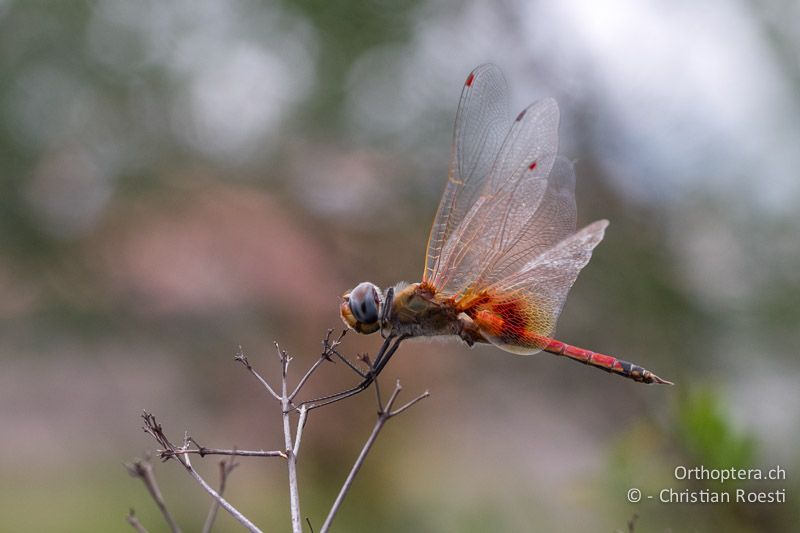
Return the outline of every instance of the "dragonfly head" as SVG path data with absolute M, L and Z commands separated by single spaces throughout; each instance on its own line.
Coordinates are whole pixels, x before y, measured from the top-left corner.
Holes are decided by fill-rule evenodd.
M 384 299 L 381 290 L 375 285 L 369 282 L 362 282 L 353 289 L 343 295 L 343 301 L 340 307 L 340 314 L 345 324 L 359 333 L 366 334 L 374 333 L 380 329 L 380 322 L 381 310 Z

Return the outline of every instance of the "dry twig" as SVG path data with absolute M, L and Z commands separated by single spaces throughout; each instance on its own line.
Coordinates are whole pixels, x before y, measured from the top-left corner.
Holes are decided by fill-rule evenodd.
M 127 516 L 126 515 L 126 520 L 131 526 L 133 528 L 139 533 L 148 533 L 147 529 L 143 527 L 143 526 L 136 516 L 133 508 L 131 508 Z
M 148 458 L 141 460 L 137 460 L 125 466 L 131 476 L 141 479 L 162 514 L 170 529 L 174 533 L 179 533 L 180 529 L 168 509 L 162 495 L 153 472 L 153 467 Z M 132 516 L 132 513 L 127 516 Z
M 290 496 L 290 509 L 293 533 L 302 533 L 302 526 L 300 508 L 298 483 L 297 482 L 297 459 L 292 441 L 290 400 L 288 392 L 287 381 L 288 367 L 291 360 L 286 351 L 281 350 L 276 342 L 276 348 L 278 352 L 281 363 L 281 394 L 280 398 L 281 404 L 284 435 L 288 467 L 289 488 Z M 302 433 L 299 426 L 297 433 Z
M 166 436 L 162 427 L 150 413 L 143 412 L 144 428 L 161 446 L 157 451 L 163 462 L 174 458 L 190 474 L 213 499 L 202 531 L 209 532 L 214 522 L 220 506 L 251 532 L 261 531 L 222 497 L 229 474 L 236 465 L 233 461 L 235 456 L 268 457 L 284 457 L 287 461 L 292 529 L 293 533 L 302 533 L 301 517 L 297 476 L 297 460 L 308 415 L 311 410 L 340 401 L 360 393 L 374 383 L 378 408 L 378 418 L 370 436 L 361 451 L 330 510 L 320 532 L 328 531 L 332 522 L 384 424 L 428 395 L 428 391 L 395 410 L 394 405 L 401 390 L 399 380 L 385 405 L 382 399 L 377 377 L 406 337 L 388 334 L 373 362 L 366 354 L 358 357 L 367 367 L 366 371 L 361 370 L 337 350 L 347 330 L 336 339 L 332 338 L 333 330 L 328 330 L 320 357 L 305 373 L 291 392 L 288 385 L 288 369 L 292 358 L 276 344 L 281 368 L 280 393 L 254 368 L 240 346 L 235 357 L 262 385 L 270 396 L 280 404 L 284 437 L 284 450 L 249 450 L 210 448 L 202 446 L 186 433 L 181 446 L 176 446 Z M 363 380 L 351 389 L 294 405 L 293 401 L 325 361 L 332 362 L 341 361 Z M 149 461 L 138 461 L 127 467 L 132 474 L 142 478 L 173 532 L 180 531 L 169 513 L 154 478 Z M 220 487 L 216 492 L 192 466 L 190 455 L 227 455 L 229 460 L 220 462 Z M 131 511 L 127 521 L 138 531 L 145 531 Z M 292 434 L 292 417 L 295 413 L 298 421 Z M 307 517 L 308 528 L 314 532 Z
M 241 456 L 250 457 L 281 457 L 286 458 L 286 454 L 282 451 L 278 450 L 272 450 L 268 451 L 262 450 L 248 450 L 230 449 L 210 448 L 200 445 L 193 437 L 188 437 L 189 442 L 195 445 L 197 448 L 177 449 L 179 450 L 160 449 L 156 450 L 162 460 L 166 460 L 176 455 L 187 454 L 196 454 L 202 457 L 209 455 Z
M 228 476 L 239 464 L 234 462 L 234 455 L 230 455 L 227 461 L 219 461 L 220 477 L 220 485 L 218 493 L 221 497 L 224 492 Z M 214 499 L 210 507 L 202 532 L 205 533 L 210 533 L 211 529 L 216 518 L 217 513 L 220 506 L 218 501 Z
M 402 388 L 398 379 L 394 390 L 384 408 L 378 391 L 377 398 L 379 408 L 378 417 L 372 431 L 341 488 L 339 493 L 327 516 L 325 521 L 320 529 L 320 533 L 325 533 L 329 530 L 334 519 L 357 474 L 362 466 L 379 433 L 387 421 L 393 417 L 400 414 L 421 400 L 429 396 L 429 391 L 426 391 L 397 409 L 393 410 L 394 404 Z
M 144 431 L 151 435 L 160 444 L 163 449 L 173 452 L 170 458 L 177 460 L 184 468 L 201 486 L 214 499 L 239 522 L 250 531 L 260 533 L 260 529 L 258 528 L 239 511 L 217 493 L 199 474 L 193 467 L 190 460 L 190 454 L 179 453 L 188 449 L 190 439 L 188 435 L 185 436 L 183 446 L 180 448 L 171 443 L 164 433 L 162 426 L 158 423 L 153 415 L 145 411 L 142 416 L 145 422 Z

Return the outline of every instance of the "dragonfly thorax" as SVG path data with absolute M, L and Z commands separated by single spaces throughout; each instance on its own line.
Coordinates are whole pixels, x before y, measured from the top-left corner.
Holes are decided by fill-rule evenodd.
M 395 291 L 387 321 L 395 333 L 414 337 L 424 336 L 459 335 L 462 329 L 459 317 L 452 300 L 448 298 L 443 298 L 429 285 L 418 283 L 400 284 L 395 287 Z

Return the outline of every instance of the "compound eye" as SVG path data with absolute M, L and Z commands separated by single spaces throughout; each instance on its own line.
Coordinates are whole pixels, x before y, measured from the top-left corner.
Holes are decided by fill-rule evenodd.
M 379 317 L 379 294 L 377 288 L 372 283 L 365 282 L 360 284 L 350 292 L 349 305 L 352 313 L 357 320 L 363 324 L 373 324 L 377 322 Z

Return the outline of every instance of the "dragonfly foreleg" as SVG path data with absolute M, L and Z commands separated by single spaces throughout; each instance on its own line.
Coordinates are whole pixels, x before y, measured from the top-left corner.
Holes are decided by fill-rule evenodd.
M 386 295 L 382 306 L 380 318 L 380 334 L 384 339 L 388 338 L 385 329 L 391 317 L 391 313 L 394 296 L 394 287 L 389 287 L 386 292 Z M 391 327 L 390 323 L 388 327 Z
M 336 402 L 340 401 L 357 394 L 367 389 L 375 380 L 397 350 L 402 341 L 408 337 L 404 335 L 397 336 L 390 334 L 386 338 L 380 349 L 376 355 L 375 361 L 369 363 L 370 368 L 364 375 L 362 381 L 356 386 L 341 392 L 302 402 L 298 407 L 305 405 L 308 411 Z

